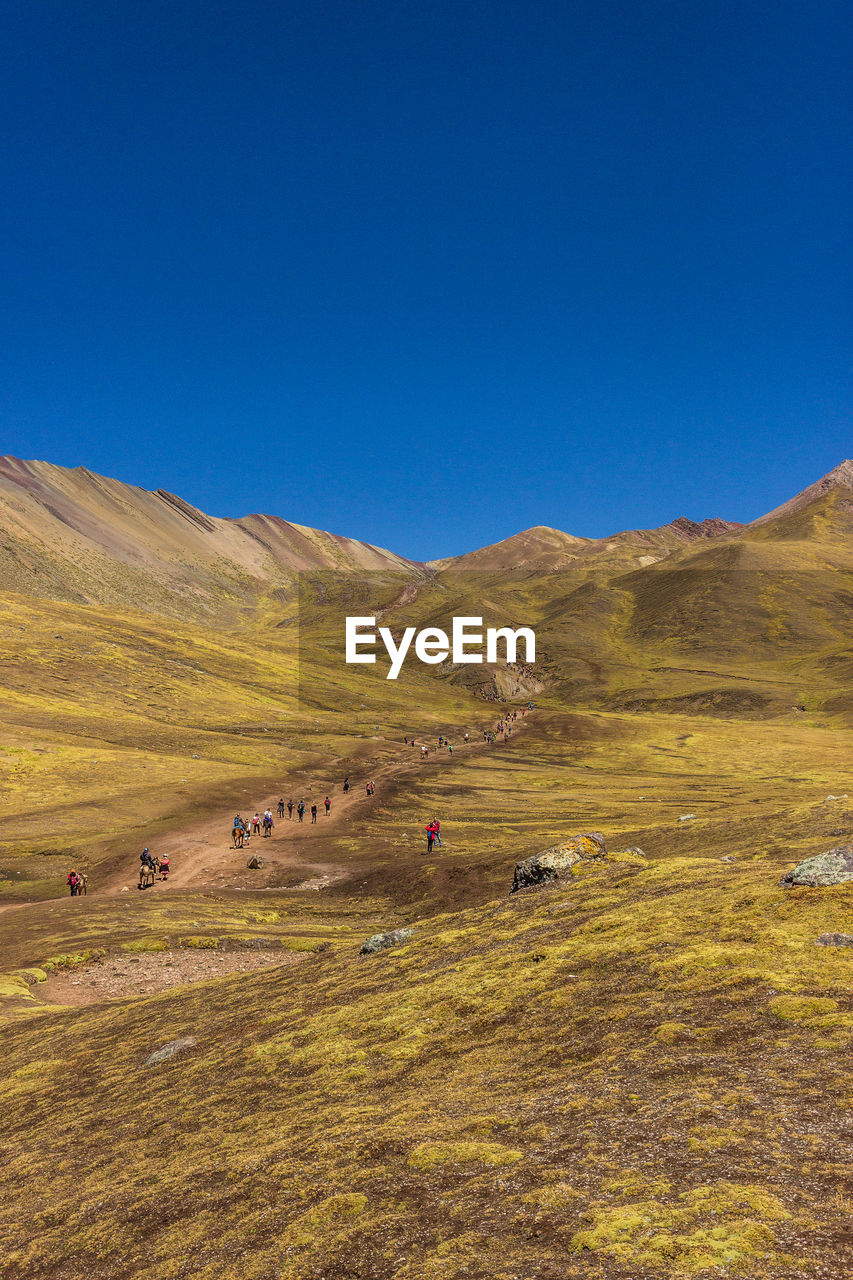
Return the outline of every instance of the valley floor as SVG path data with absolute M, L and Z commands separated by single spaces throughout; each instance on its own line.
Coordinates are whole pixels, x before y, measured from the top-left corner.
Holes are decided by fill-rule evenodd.
M 853 887 L 782 890 L 779 876 L 804 857 L 852 840 L 853 733 L 841 723 L 793 713 L 770 720 L 541 708 L 517 721 L 508 743 L 483 744 L 493 707 L 484 703 L 445 724 L 455 746 L 423 760 L 396 729 L 333 735 L 325 725 L 300 741 L 291 767 L 265 772 L 261 753 L 216 791 L 210 771 L 184 803 L 144 820 L 144 797 L 117 837 L 94 831 L 87 898 L 62 897 L 65 861 L 33 852 L 50 834 L 34 823 L 23 846 L 3 851 L 8 907 L 0 916 L 4 1057 L 0 1097 L 0 1277 L 10 1280 L 616 1280 L 741 1276 L 761 1280 L 835 1280 L 853 1269 L 850 1050 L 853 1033 L 853 948 L 818 946 L 821 933 L 853 931 Z M 574 831 L 602 831 L 610 854 L 558 885 L 508 896 L 514 863 Z M 229 836 L 232 814 L 301 796 L 320 804 L 330 794 L 332 815 L 278 821 L 273 837 L 234 852 Z M 140 893 L 135 886 L 140 844 L 172 854 L 172 878 Z M 358 955 L 368 935 L 406 925 L 412 938 L 375 956 Z M 427 857 L 424 824 L 439 816 L 444 844 Z M 410 724 L 417 741 L 436 742 L 434 728 Z

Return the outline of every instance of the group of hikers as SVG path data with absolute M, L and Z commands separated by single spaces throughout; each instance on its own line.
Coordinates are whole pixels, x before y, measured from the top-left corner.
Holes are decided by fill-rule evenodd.
M 312 824 L 316 823 L 319 808 L 316 802 L 311 802 L 310 811 L 303 798 L 295 806 L 292 798 L 285 803 L 282 796 L 277 805 L 279 817 L 283 819 L 285 808 L 291 821 L 295 810 L 299 822 L 303 822 L 306 812 L 310 812 Z M 327 794 L 322 803 L 327 817 L 331 813 L 331 799 Z M 349 790 L 347 785 L 344 790 Z
M 248 844 L 252 834 L 261 834 L 262 828 L 264 837 L 269 837 L 274 826 L 274 822 L 271 809 L 267 808 L 262 815 L 257 811 L 251 819 L 244 820 L 239 814 L 234 817 L 233 831 L 242 833 L 243 843 Z
M 493 744 L 501 740 L 507 742 L 512 732 L 512 724 L 521 716 L 526 715 L 528 709 L 532 709 L 533 703 L 529 701 L 526 708 L 508 713 L 499 720 L 494 728 L 482 730 L 483 742 Z M 437 742 L 437 749 L 445 749 L 451 758 L 453 754 L 453 745 L 445 734 L 439 734 Z M 422 744 L 420 746 L 421 759 L 426 759 L 432 749 L 429 744 Z M 414 747 L 418 745 L 414 737 L 410 738 L 406 735 L 403 740 L 405 745 Z M 470 734 L 466 731 L 463 736 L 463 743 L 468 744 L 470 740 Z
M 483 741 L 493 744 L 502 739 L 505 744 L 511 736 L 513 723 L 518 717 L 519 713 L 516 709 L 516 711 L 509 713 L 498 722 L 495 729 L 483 730 Z M 526 708 L 520 712 L 522 716 L 526 714 Z M 532 703 L 527 705 L 532 708 Z
M 253 834 L 269 837 L 275 825 L 271 807 L 262 812 L 256 811 L 252 818 L 244 820 L 238 813 L 234 820 L 234 834 L 241 834 L 241 844 L 247 844 Z M 147 846 L 140 855 L 139 888 L 148 887 L 158 877 L 166 881 L 170 872 L 170 861 L 168 855 L 152 856 Z M 300 823 L 304 821 L 306 813 L 311 813 L 311 824 L 316 824 L 321 805 L 314 801 L 307 805 L 302 797 L 295 804 L 292 799 L 285 801 L 282 795 L 276 805 L 280 821 L 286 812 L 291 821 L 295 812 Z M 489 743 L 508 740 L 515 721 L 533 707 L 533 703 L 528 701 L 527 708 L 505 713 L 493 729 L 483 730 L 483 741 Z M 66 880 L 71 896 L 86 895 L 88 886 L 88 876 L 72 868 Z M 439 819 L 434 816 L 425 828 L 427 839 L 427 853 L 431 853 L 435 845 L 442 847 Z M 453 747 L 448 736 L 443 733 L 438 735 L 437 749 L 444 749 L 452 757 Z M 366 797 L 375 796 L 376 786 L 373 780 L 365 782 Z M 326 816 L 330 815 L 332 802 L 328 793 L 321 803 Z M 431 747 L 426 744 L 420 744 L 421 758 L 428 757 Z M 416 739 L 405 734 L 404 743 L 408 746 L 417 747 Z M 342 787 L 344 795 L 350 791 L 349 777 L 345 777 Z M 463 736 L 464 743 L 470 743 L 470 733 L 466 731 Z

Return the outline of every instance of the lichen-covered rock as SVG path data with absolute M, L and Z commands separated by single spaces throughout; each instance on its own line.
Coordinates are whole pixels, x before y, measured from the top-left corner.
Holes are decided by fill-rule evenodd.
M 817 943 L 824 946 L 849 946 L 853 947 L 853 934 L 837 933 L 825 933 L 819 936 Z
M 853 846 L 845 846 L 833 849 L 805 860 L 783 876 L 779 883 L 785 887 L 801 886 L 818 887 L 834 885 L 846 882 L 853 882 Z
M 247 869 L 262 869 L 265 864 L 264 859 L 256 855 L 250 858 L 247 862 Z
M 606 847 L 604 837 L 597 832 L 572 835 L 559 844 L 544 850 L 516 864 L 511 892 L 530 887 L 538 886 L 571 873 L 572 867 L 582 861 L 606 858 Z
M 167 1044 L 150 1054 L 143 1065 L 147 1067 L 169 1060 L 177 1054 L 196 1045 L 196 1039 L 192 1037 L 183 1037 Z
M 364 955 L 376 954 L 381 951 L 404 943 L 414 936 L 414 929 L 401 928 L 373 935 L 362 944 L 359 954 Z

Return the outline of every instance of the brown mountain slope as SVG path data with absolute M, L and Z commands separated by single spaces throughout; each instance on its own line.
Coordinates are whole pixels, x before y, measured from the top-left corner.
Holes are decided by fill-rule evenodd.
M 0 457 L 0 588 L 59 599 L 175 613 L 226 614 L 292 583 L 296 572 L 313 569 L 418 571 L 419 567 L 395 554 L 358 541 L 299 526 L 276 517 L 252 515 L 237 520 L 210 517 L 163 489 L 153 492 L 94 474 L 84 468 L 67 469 L 40 461 L 27 462 Z
M 502 569 L 558 569 L 575 565 L 586 548 L 594 544 L 593 540 L 573 536 L 546 526 L 535 526 L 499 542 L 462 555 L 429 562 L 429 567 L 440 571 L 448 569 L 466 569 L 490 572 Z
M 534 527 L 500 542 L 457 557 L 430 562 L 429 567 L 440 571 L 453 570 L 493 572 L 499 570 L 525 570 L 540 571 L 595 568 L 628 569 L 649 564 L 688 545 L 737 533 L 746 526 L 718 518 L 696 522 L 682 516 L 669 524 L 653 529 L 629 530 L 599 539 L 577 537 L 543 526 Z
M 750 528 L 754 528 L 787 516 L 792 515 L 811 505 L 814 501 L 830 493 L 846 494 L 846 501 L 853 501 L 853 460 L 848 460 L 842 462 L 816 482 L 777 508 L 753 521 Z
M 853 552 L 853 487 L 842 483 L 821 489 L 821 481 L 796 499 L 779 509 L 779 513 L 754 522 L 744 532 L 744 544 L 757 545 L 771 543 L 787 547 L 790 554 L 822 555 L 834 563 Z M 810 493 L 815 495 L 806 501 L 805 495 Z
M 744 537 L 750 540 L 835 540 L 835 535 L 853 529 L 853 461 L 846 460 L 787 502 L 747 525 L 715 517 L 696 522 L 683 515 L 657 529 L 630 529 L 602 538 L 580 538 L 540 525 L 473 552 L 429 563 L 436 570 L 471 570 L 490 572 L 501 570 L 524 570 L 542 572 L 553 570 L 604 568 L 609 571 L 648 567 L 664 558 L 680 554 L 686 548 L 712 540 Z
M 579 538 L 548 527 L 538 526 L 470 553 L 431 562 L 429 567 L 442 571 L 447 569 L 490 572 L 509 569 L 531 571 L 604 569 L 611 571 L 646 567 L 697 544 L 746 536 L 750 540 L 795 540 L 802 537 L 833 542 L 833 531 L 846 531 L 853 523 L 848 517 L 853 511 L 853 461 L 845 460 L 822 478 L 779 507 L 747 525 L 716 517 L 697 522 L 683 516 L 655 529 L 626 530 L 600 539 Z
M 606 538 L 586 539 L 541 525 L 470 553 L 421 565 L 365 543 L 308 528 L 271 515 L 251 515 L 237 519 L 212 518 L 164 489 L 153 492 L 96 475 L 84 468 L 67 469 L 45 462 L 26 462 L 0 457 L 0 588 L 49 598 L 230 621 L 268 601 L 275 609 L 294 595 L 296 575 L 302 571 L 330 570 L 346 573 L 392 573 L 417 580 L 458 571 L 488 574 L 578 572 L 584 577 L 643 570 L 664 561 L 671 564 L 704 547 L 785 543 L 793 555 L 799 542 L 810 544 L 809 560 L 819 544 L 836 556 L 853 529 L 853 462 L 846 461 L 782 507 L 747 526 L 717 518 L 695 522 L 683 516 L 660 528 L 623 531 Z

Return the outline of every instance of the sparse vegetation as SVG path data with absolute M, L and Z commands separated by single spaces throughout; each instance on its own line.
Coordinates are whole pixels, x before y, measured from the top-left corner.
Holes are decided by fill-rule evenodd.
M 131 613 L 117 568 L 98 604 L 9 595 L 0 628 L 5 736 L 0 758 L 0 798 L 7 823 L 0 875 L 0 981 L 4 1066 L 0 1090 L 0 1278 L 8 1280 L 572 1280 L 827 1280 L 851 1270 L 848 1144 L 853 1113 L 849 1074 L 853 1013 L 850 948 L 817 946 L 819 936 L 852 928 L 853 885 L 780 888 L 782 874 L 802 859 L 853 839 L 847 597 L 819 575 L 791 579 L 798 564 L 844 555 L 839 509 L 820 499 L 831 543 L 804 540 L 795 518 L 778 545 L 764 528 L 638 569 L 636 547 L 625 542 L 570 575 L 541 572 L 424 575 L 393 611 L 393 625 L 423 625 L 454 612 L 536 624 L 545 684 L 535 712 L 507 743 L 419 760 L 403 736 L 478 735 L 494 714 L 454 670 L 404 672 L 395 686 L 339 664 L 333 648 L 342 610 L 393 605 L 405 576 L 314 574 L 276 594 L 235 579 L 220 619 Z M 344 774 L 378 779 L 377 797 L 354 806 L 352 822 L 318 831 L 324 865 L 341 873 L 321 889 L 239 880 L 225 828 L 235 810 L 268 793 L 339 795 Z M 212 810 L 223 815 L 223 884 L 175 883 L 123 894 L 116 874 L 167 831 L 187 831 Z M 138 978 L 121 994 L 68 1007 L 50 1002 L 57 982 L 84 981 L 107 963 L 139 973 L 179 955 L 205 977 L 151 993 Z M 587 830 L 604 834 L 609 855 L 575 863 L 566 878 L 508 896 L 516 862 Z M 270 953 L 266 967 L 213 974 L 232 949 Z M 62 897 L 71 861 L 89 868 L 89 897 Z M 359 958 L 365 938 L 401 930 L 405 943 Z M 423 821 L 440 814 L 444 846 L 424 858 Z M 192 1047 L 142 1070 L 151 1055 L 176 1040 Z M 725 570 L 734 546 L 758 582 Z M 306 858 L 296 824 L 278 837 Z M 791 572 L 781 583 L 765 579 L 782 562 Z

